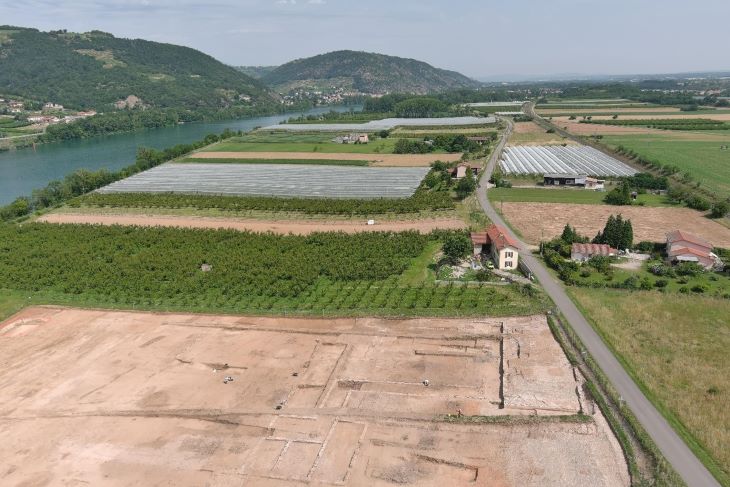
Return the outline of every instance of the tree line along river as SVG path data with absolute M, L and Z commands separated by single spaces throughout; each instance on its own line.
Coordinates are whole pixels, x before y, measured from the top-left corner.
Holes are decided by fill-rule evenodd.
M 59 179 L 78 169 L 96 170 L 101 169 L 118 170 L 134 162 L 137 148 L 146 147 L 160 149 L 201 139 L 208 134 L 221 132 L 225 129 L 249 131 L 256 127 L 276 124 L 300 113 L 279 115 L 224 121 L 191 123 L 156 129 L 143 130 L 106 136 L 37 145 L 32 147 L 0 152 L 0 205 L 7 204 L 19 196 L 29 196 L 34 189 L 45 187 L 52 180 Z M 339 106 L 341 107 L 320 107 L 304 112 L 305 115 L 323 113 L 331 110 L 344 111 L 359 107 Z

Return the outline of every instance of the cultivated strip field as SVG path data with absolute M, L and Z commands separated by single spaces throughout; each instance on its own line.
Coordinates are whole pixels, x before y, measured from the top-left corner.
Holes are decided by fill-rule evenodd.
M 702 213 L 688 208 L 671 208 L 628 206 L 590 205 L 551 203 L 523 203 L 506 202 L 499 204 L 507 220 L 528 242 L 537 244 L 541 239 L 548 240 L 560 235 L 567 222 L 580 233 L 592 237 L 603 228 L 609 216 L 619 214 L 632 221 L 635 242 L 645 240 L 659 242 L 666 242 L 666 233 L 679 229 L 706 239 L 716 247 L 730 248 L 730 229 L 705 217 Z
M 429 168 L 418 167 L 406 168 L 379 168 L 340 166 L 241 164 L 167 163 L 99 189 L 100 193 L 132 192 L 137 193 L 189 193 L 231 195 L 349 198 L 409 197 L 413 193 L 427 173 Z
M 546 145 L 557 144 L 578 145 L 573 140 L 565 138 L 556 133 L 549 133 L 542 127 L 531 121 L 527 122 L 515 122 L 510 136 L 508 142 L 508 146 L 527 145 Z
M 193 154 L 189 157 L 199 159 L 235 159 L 243 162 L 247 159 L 255 160 L 276 159 L 328 160 L 368 160 L 372 166 L 399 166 L 403 167 L 420 166 L 428 166 L 435 161 L 452 162 L 460 160 L 462 153 L 444 154 L 380 154 L 346 153 L 304 152 L 233 152 L 229 151 L 219 152 L 202 151 Z
M 444 118 L 390 118 L 379 120 L 370 121 L 365 123 L 343 123 L 339 124 L 335 123 L 309 124 L 282 124 L 265 127 L 262 130 L 304 131 L 308 132 L 315 131 L 340 132 L 349 131 L 375 132 L 382 130 L 388 130 L 398 127 L 456 126 L 479 125 L 484 125 L 496 123 L 495 117 L 446 117 Z
M 270 232 L 281 234 L 308 235 L 312 233 L 333 231 L 349 233 L 372 231 L 392 231 L 396 232 L 414 230 L 427 234 L 436 229 L 461 229 L 467 226 L 464 221 L 458 218 L 446 218 L 414 220 L 376 221 L 376 225 L 368 225 L 366 220 L 348 221 L 326 220 L 314 221 L 292 220 L 288 221 L 228 218 L 195 217 L 185 216 L 163 215 L 113 214 L 51 213 L 41 216 L 38 221 L 50 223 L 71 224 L 127 225 L 148 226 L 165 226 L 169 227 L 229 229 L 258 232 Z
M 679 108 L 671 107 L 648 107 L 644 108 L 628 107 L 601 107 L 589 106 L 584 108 L 546 108 L 538 107 L 536 111 L 539 115 L 543 115 L 547 116 L 564 114 L 587 115 L 592 115 L 598 113 L 605 113 L 607 112 L 619 114 L 640 114 L 643 112 L 649 113 L 662 114 L 676 113 L 678 114 L 683 113 Z M 656 115 L 660 117 L 665 115 Z M 635 117 L 632 115 L 631 118 Z
M 564 117 L 554 117 L 552 121 L 555 125 L 564 129 L 573 134 L 580 135 L 613 134 L 658 134 L 666 132 L 659 129 L 637 126 L 614 126 L 595 124 L 590 124 L 582 123 L 578 120 L 571 120 L 566 116 Z
M 591 147 L 585 146 L 570 147 L 554 146 L 515 146 L 506 148 L 502 156 L 501 165 L 504 171 L 509 174 L 541 174 L 550 173 L 573 174 L 583 174 L 595 176 L 626 176 L 636 174 L 635 170 L 623 163 Z
M 496 101 L 492 102 L 485 102 L 469 103 L 465 103 L 464 106 L 473 107 L 490 107 L 499 106 L 497 107 L 506 106 L 514 106 L 518 107 L 524 104 L 526 101 Z
M 0 428 L 4 483 L 11 485 L 217 485 L 413 485 L 538 486 L 553 485 L 628 486 L 629 478 L 621 449 L 597 408 L 581 394 L 581 375 L 576 375 L 552 336 L 543 316 L 499 320 L 417 319 L 299 319 L 93 311 L 31 307 L 6 321 L 1 329 L 4 366 L 0 371 Z M 466 416 L 492 416 L 488 422 L 454 418 L 460 411 Z

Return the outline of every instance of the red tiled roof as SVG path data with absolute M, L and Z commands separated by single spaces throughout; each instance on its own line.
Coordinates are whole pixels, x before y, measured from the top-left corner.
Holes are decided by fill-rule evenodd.
M 709 253 L 703 252 L 693 248 L 689 247 L 678 247 L 668 252 L 669 257 L 674 257 L 680 255 L 687 254 L 691 254 L 700 257 L 709 258 Z
M 668 243 L 672 244 L 683 241 L 688 242 L 707 249 L 709 253 L 713 247 L 709 242 L 701 238 L 691 234 L 685 232 L 680 230 L 676 230 L 667 234 L 667 239 Z
M 471 233 L 471 239 L 474 245 L 483 245 L 487 243 L 488 238 L 486 232 L 479 232 L 475 233 Z
M 606 244 L 578 243 L 573 243 L 571 249 L 571 253 L 580 253 L 586 255 L 597 255 L 606 256 L 615 255 L 618 251 Z
M 518 245 L 517 243 L 503 227 L 494 224 L 487 228 L 486 234 L 489 242 L 493 244 L 496 248 L 500 250 L 508 246 L 517 249 Z
M 471 239 L 474 245 L 478 245 L 491 244 L 500 250 L 506 247 L 511 247 L 517 250 L 518 246 L 517 241 L 513 239 L 503 227 L 493 224 L 484 232 L 477 232 L 471 233 Z
M 693 256 L 697 258 L 697 261 L 708 267 L 712 266 L 715 262 L 715 260 L 707 254 L 692 248 L 683 247 L 673 250 L 669 255 L 670 259 L 675 259 L 679 257 L 684 257 Z

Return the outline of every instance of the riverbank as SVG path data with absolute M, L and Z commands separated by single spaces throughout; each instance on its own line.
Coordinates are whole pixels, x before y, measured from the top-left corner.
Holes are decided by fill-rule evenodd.
M 161 128 L 140 130 L 110 135 L 42 144 L 0 152 L 0 205 L 8 204 L 19 196 L 30 195 L 34 189 L 43 188 L 52 180 L 58 180 L 79 169 L 116 171 L 134 162 L 138 147 L 161 149 L 200 139 L 211 133 L 220 133 L 227 129 L 237 131 L 250 131 L 257 127 L 277 124 L 301 112 L 224 121 L 206 122 L 195 122 Z M 337 106 L 335 107 L 323 107 L 307 110 L 304 114 L 320 114 L 331 110 L 344 111 L 350 110 L 351 106 Z

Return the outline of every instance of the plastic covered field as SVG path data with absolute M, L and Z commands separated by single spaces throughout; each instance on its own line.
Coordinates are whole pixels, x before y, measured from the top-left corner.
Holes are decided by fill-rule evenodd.
M 638 172 L 622 162 L 588 146 L 515 146 L 506 148 L 502 156 L 501 165 L 505 173 L 518 174 L 563 174 L 601 176 L 629 176 Z
M 373 132 L 383 130 L 389 130 L 399 126 L 417 127 L 426 126 L 463 126 L 493 124 L 497 120 L 493 117 L 448 117 L 446 118 L 390 118 L 359 123 L 286 124 L 274 125 L 265 127 L 264 130 L 310 131 L 326 131 L 345 132 L 350 131 Z
M 182 164 L 168 163 L 111 184 L 97 191 L 104 193 L 132 192 L 137 193 L 192 193 L 209 194 L 296 197 L 361 198 L 363 199 L 384 197 L 403 198 L 411 196 L 429 171 L 429 167 L 370 167 L 264 164 L 196 164 L 188 163 Z

